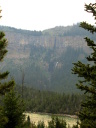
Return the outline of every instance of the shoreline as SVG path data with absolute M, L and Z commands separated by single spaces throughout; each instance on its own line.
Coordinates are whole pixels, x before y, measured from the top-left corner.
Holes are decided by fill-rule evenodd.
M 64 117 L 64 116 L 76 119 L 78 119 L 78 116 L 74 115 L 64 114 L 57 114 L 47 113 L 35 112 L 24 112 L 26 113 L 30 113 L 43 115 L 56 116 L 60 116 Z

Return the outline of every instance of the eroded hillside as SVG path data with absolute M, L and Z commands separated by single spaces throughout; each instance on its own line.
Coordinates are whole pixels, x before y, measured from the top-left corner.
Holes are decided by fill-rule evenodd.
M 87 45 L 83 39 L 88 33 L 85 32 L 80 29 L 79 29 L 78 25 L 73 25 L 75 26 L 61 27 L 55 27 L 55 28 L 43 31 L 31 31 L 15 29 L 16 28 L 5 27 L 1 26 L 0 29 L 4 31 L 8 40 L 8 53 L 6 58 L 2 65 L 1 69 L 3 70 L 7 69 L 10 71 L 10 75 L 15 78 L 16 82 L 16 83 L 21 84 L 22 78 L 22 71 L 24 71 L 25 75 L 24 81 L 26 86 L 30 86 L 41 89 L 48 89 L 56 91 L 64 91 L 68 92 L 73 91 L 73 93 L 76 89 L 75 85 L 76 79 L 76 77 L 73 77 L 71 73 L 72 63 L 75 62 L 80 59 L 80 60 L 84 61 L 85 55 L 91 51 L 87 48 Z M 94 38 L 96 37 L 91 37 Z

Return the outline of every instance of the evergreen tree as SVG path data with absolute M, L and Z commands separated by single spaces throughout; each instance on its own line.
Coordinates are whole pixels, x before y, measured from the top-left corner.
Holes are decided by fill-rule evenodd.
M 85 37 L 85 41 L 86 41 L 88 46 L 90 47 L 92 52 L 91 53 L 87 58 L 86 57 L 88 63 L 86 64 L 83 63 L 79 61 L 76 63 L 74 63 L 74 68 L 72 69 L 73 73 L 79 75 L 77 76 L 81 78 L 80 79 L 78 83 L 79 84 L 76 84 L 79 89 L 84 92 L 84 93 L 86 97 L 86 99 L 82 102 L 81 107 L 81 109 L 78 115 L 80 119 L 80 128 L 96 128 L 96 45 L 95 41 L 94 41 L 91 39 L 87 37 Z M 92 25 L 85 22 L 82 22 L 80 25 L 80 27 L 84 28 L 84 29 L 89 31 L 90 33 L 94 34 L 96 33 L 96 29 L 95 25 Z M 86 3 L 85 8 L 87 12 L 92 13 L 95 18 L 96 21 L 96 3 L 94 4 L 91 3 L 87 5 Z
M 12 88 L 14 85 L 14 81 L 10 81 L 7 83 L 2 83 L 1 81 L 3 80 L 8 76 L 9 72 L 7 71 L 3 73 L 0 72 L 0 95 L 5 94 L 5 92 L 9 91 L 11 86 Z M 6 47 L 8 43 L 7 39 L 5 37 L 5 33 L 1 31 L 0 32 L 0 62 L 2 62 L 4 57 L 7 52 Z M 2 16 L 1 15 L 1 11 L 2 11 L 0 7 L 0 19 Z
M 48 122 L 48 128 L 66 128 L 67 126 L 66 125 L 66 121 L 57 117 L 52 117 L 52 120 Z
M 9 88 L 14 86 L 14 81 L 13 80 L 8 82 L 2 82 L 2 80 L 6 79 L 8 76 L 9 72 L 7 71 L 3 73 L 0 73 L 0 94 L 2 95 L 6 93 L 6 92 L 10 90 L 11 89 Z M 0 62 L 2 62 L 4 57 L 5 56 L 7 52 L 6 48 L 8 41 L 7 43 L 7 39 L 4 38 L 5 36 L 4 32 L 0 32 Z
M 24 113 L 23 115 L 24 111 L 24 102 L 23 104 L 21 97 L 20 99 L 20 95 L 19 97 L 14 90 L 14 87 L 10 92 L 6 94 L 4 98 L 4 103 L 3 114 L 6 118 L 7 116 L 8 121 L 7 122 L 4 126 L 4 128 L 21 128 L 23 126 L 24 120 Z
M 45 126 L 44 122 L 40 122 L 42 121 L 38 122 L 37 127 L 38 128 L 45 128 Z
M 8 77 L 9 72 L 8 71 L 1 73 L 0 71 L 0 95 L 4 95 L 6 92 L 10 91 L 10 90 L 14 85 L 14 81 L 13 80 L 8 82 L 3 81 Z M 7 39 L 4 38 L 5 36 L 4 32 L 1 31 L 0 34 L 0 62 L 2 62 L 4 57 L 7 52 L 6 48 L 8 41 L 7 43 Z M 7 122 L 7 118 L 3 116 L 2 112 L 2 108 L 0 105 L 0 128 L 3 126 L 1 125 L 3 125 Z

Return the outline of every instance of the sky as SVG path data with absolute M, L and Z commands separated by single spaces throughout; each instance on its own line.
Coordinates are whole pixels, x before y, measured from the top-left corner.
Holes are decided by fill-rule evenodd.
M 84 4 L 87 3 L 87 4 L 96 2 L 96 0 L 0 0 L 0 5 L 2 9 L 2 14 L 1 12 L 2 17 L 0 20 L 0 25 L 8 26 L 13 27 L 20 29 L 33 30 L 38 30 L 36 31 L 42 30 L 40 31 L 51 28 L 58 26 L 69 26 L 75 24 L 79 22 L 86 21 L 89 23 L 95 24 L 94 23 L 94 19 L 91 14 L 87 13 L 84 9 Z

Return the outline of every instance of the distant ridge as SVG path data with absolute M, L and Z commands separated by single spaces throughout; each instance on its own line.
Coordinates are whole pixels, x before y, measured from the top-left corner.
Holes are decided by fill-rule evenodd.
M 72 26 L 57 26 L 53 28 L 42 30 L 44 31 L 38 31 L 34 30 L 34 31 L 22 29 L 18 29 L 13 27 L 7 26 L 0 26 L 0 30 L 2 30 L 6 32 L 14 32 L 27 34 L 38 35 L 36 36 L 40 35 L 44 35 L 59 36 L 75 36 L 80 35 L 78 36 L 90 35 L 89 32 L 79 27 L 80 23 L 78 23 Z

